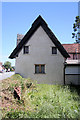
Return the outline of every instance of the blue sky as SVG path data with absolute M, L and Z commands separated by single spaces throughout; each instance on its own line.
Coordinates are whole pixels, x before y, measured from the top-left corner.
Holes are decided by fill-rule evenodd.
M 31 26 L 31 25 L 36 18 L 40 15 L 43 17 L 48 24 L 48 25 L 53 32 L 61 43 L 73 43 L 75 41 L 72 37 L 73 28 L 72 27 L 75 20 L 75 16 L 79 15 L 78 14 L 78 3 L 76 2 L 29 2 L 3 2 L 2 5 L 2 60 L 0 60 L 1 61 L 4 63 L 5 61 L 9 61 L 13 64 L 11 65 L 15 65 L 15 59 L 8 59 L 8 58 L 10 54 L 16 46 L 16 42 L 17 34 L 24 34 L 28 31 Z

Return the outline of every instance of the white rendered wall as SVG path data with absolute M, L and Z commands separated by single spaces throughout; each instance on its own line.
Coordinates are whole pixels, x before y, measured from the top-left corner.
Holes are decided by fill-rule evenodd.
M 74 66 L 66 66 L 65 73 L 65 83 L 67 84 L 71 84 L 71 83 L 76 85 L 80 85 L 80 66 L 78 66 L 72 65 Z
M 80 74 L 80 66 L 67 66 L 65 70 L 65 74 Z
M 37 80 L 38 82 L 38 83 L 55 84 L 63 84 L 64 82 L 63 78 L 64 74 L 63 75 L 64 71 L 63 72 L 64 64 L 64 58 L 58 50 L 56 55 L 52 55 L 51 52 L 52 54 L 51 47 L 54 46 L 55 46 L 50 39 L 41 26 L 40 26 L 32 36 L 26 45 L 26 46 L 29 45 L 29 54 L 23 54 L 23 48 L 20 52 L 17 58 L 16 59 L 16 65 L 15 65 L 16 67 L 15 72 L 20 74 L 24 77 L 27 78 L 31 78 L 33 80 Z M 35 64 L 45 64 L 45 74 L 35 74 Z

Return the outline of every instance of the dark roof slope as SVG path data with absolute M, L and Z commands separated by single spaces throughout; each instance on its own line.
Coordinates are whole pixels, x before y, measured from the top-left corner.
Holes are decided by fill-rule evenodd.
M 42 27 L 52 41 L 58 49 L 62 55 L 66 58 L 70 56 L 69 55 L 67 52 L 58 40 L 50 29 L 47 24 L 41 16 L 39 15 L 37 19 L 33 22 L 32 26 L 26 34 L 21 41 L 13 51 L 9 57 L 10 58 L 12 59 L 16 57 L 20 51 L 21 49 L 25 44 L 26 43 L 30 40 L 29 39 L 34 33 L 39 26 L 43 26 Z

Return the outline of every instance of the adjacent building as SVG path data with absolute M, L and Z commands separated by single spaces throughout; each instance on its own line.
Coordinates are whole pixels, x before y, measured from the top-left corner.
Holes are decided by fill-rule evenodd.
M 80 85 L 80 44 L 79 43 L 76 43 L 72 44 L 63 44 L 63 46 L 69 54 L 70 56 L 71 57 L 66 59 L 65 70 L 65 83 L 68 84 L 73 84 Z

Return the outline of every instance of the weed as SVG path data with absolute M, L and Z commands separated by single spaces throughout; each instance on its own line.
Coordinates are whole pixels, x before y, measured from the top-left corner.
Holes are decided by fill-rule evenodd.
M 6 93 L 7 95 L 10 94 L 9 91 L 13 92 L 13 88 L 16 86 L 14 85 L 21 86 L 22 93 L 21 94 L 21 100 L 15 100 L 13 99 L 12 101 L 14 104 L 12 108 L 11 103 L 8 104 L 10 104 L 10 108 L 8 112 L 7 111 L 7 107 L 3 108 L 4 113 L 3 117 L 6 118 L 16 118 L 14 119 L 21 118 L 60 118 L 80 118 L 80 88 L 78 87 L 66 85 L 65 86 L 61 85 L 55 85 L 39 84 L 33 85 L 31 79 L 25 79 L 21 77 L 21 76 L 17 74 L 18 75 L 13 75 L 12 77 L 2 81 L 2 87 L 4 87 L 6 91 L 6 88 L 9 88 Z M 3 104 L 4 102 L 4 96 L 2 100 Z M 30 83 L 32 83 L 32 84 L 30 88 Z M 16 110 L 14 109 L 16 106 Z M 36 87 L 31 87 L 33 86 L 35 86 Z

